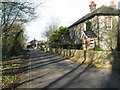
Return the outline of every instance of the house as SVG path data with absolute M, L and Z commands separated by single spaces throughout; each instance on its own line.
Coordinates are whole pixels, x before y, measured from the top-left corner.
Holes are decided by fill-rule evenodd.
M 35 38 L 34 40 L 29 41 L 31 42 L 25 43 L 25 47 L 28 48 L 35 48 L 33 49 L 37 48 L 38 44 L 38 42 Z
M 25 46 L 26 49 L 30 44 L 29 42 L 28 42 L 26 42 L 24 46 Z
M 115 49 L 117 44 L 117 40 L 116 36 L 118 29 L 118 24 L 120 27 L 119 23 L 120 25 L 119 21 L 120 17 L 120 10 L 116 8 L 116 6 L 115 2 L 111 1 L 110 4 L 110 6 L 104 6 L 104 5 L 98 8 L 96 8 L 96 5 L 94 1 L 92 1 L 89 6 L 90 8 L 90 13 L 89 13 L 74 23 L 70 26 L 68 27 L 70 32 L 70 36 L 74 44 L 81 44 L 84 49 L 94 48 L 94 47 L 98 46 L 103 49 L 104 49 L 104 50 Z
M 32 48 L 36 49 L 37 48 L 41 48 L 45 47 L 45 45 L 46 41 L 42 40 L 39 40 L 39 41 L 35 39 L 31 40 L 30 42 L 26 43 L 26 48 Z
M 31 41 L 30 40 L 30 44 L 33 48 L 37 47 L 37 40 L 35 39 Z

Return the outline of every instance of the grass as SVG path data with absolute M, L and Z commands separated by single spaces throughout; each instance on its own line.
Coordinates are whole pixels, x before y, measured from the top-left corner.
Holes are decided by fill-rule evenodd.
M 26 52 L 22 52 L 21 55 L 10 57 L 12 58 L 8 58 L 4 60 L 2 60 L 2 79 L 1 77 L 2 81 L 2 88 L 5 89 L 3 88 L 7 88 L 11 89 L 15 87 L 15 85 L 19 83 L 20 81 L 20 77 L 22 74 L 22 67 L 23 67 L 27 64 L 24 64 L 28 62 L 26 62 L 29 57 L 28 54 L 28 52 L 24 51 Z
M 105 51 L 103 49 L 97 46 L 93 48 L 88 49 L 90 50 L 99 51 Z

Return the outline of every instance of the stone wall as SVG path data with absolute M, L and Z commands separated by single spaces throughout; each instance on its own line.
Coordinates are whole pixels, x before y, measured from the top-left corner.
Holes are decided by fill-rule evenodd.
M 73 27 L 69 28 L 69 33 L 70 31 L 69 35 L 73 42 L 73 44 L 81 44 L 82 43 L 81 38 L 82 31 L 84 31 L 85 27 L 84 28 L 84 23 L 85 22 L 81 23 L 77 25 L 76 25 Z
M 112 24 L 111 22 L 112 28 L 111 29 L 106 27 L 107 24 L 106 19 L 108 16 L 100 16 L 99 17 L 99 35 L 100 41 L 99 39 L 100 45 L 100 47 L 105 50 L 110 50 L 111 48 L 115 49 L 116 48 L 117 40 L 115 39 L 117 39 L 116 35 L 117 31 L 118 17 L 119 16 L 109 16 L 110 17 L 112 18 Z
M 82 62 L 85 61 L 84 64 L 88 65 L 89 64 L 95 67 L 104 68 L 119 69 L 120 69 L 120 52 L 103 51 L 91 51 L 93 50 L 89 51 L 80 50 L 70 49 L 66 50 L 68 49 L 60 49 L 52 48 L 54 49 L 46 48 L 44 50 L 45 52 L 49 52 L 55 54 L 61 55 L 69 58 L 70 59 L 71 59 L 80 63 L 84 63 Z

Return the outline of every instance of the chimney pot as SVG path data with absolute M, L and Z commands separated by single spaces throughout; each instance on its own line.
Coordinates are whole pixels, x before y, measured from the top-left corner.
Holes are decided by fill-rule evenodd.
M 95 2 L 93 1 L 91 1 L 91 4 L 95 4 Z
M 92 11 L 96 10 L 96 5 L 94 1 L 91 1 L 89 6 L 90 8 L 90 12 L 94 12 Z
M 116 6 L 115 1 L 110 1 L 110 7 L 112 8 L 116 8 Z

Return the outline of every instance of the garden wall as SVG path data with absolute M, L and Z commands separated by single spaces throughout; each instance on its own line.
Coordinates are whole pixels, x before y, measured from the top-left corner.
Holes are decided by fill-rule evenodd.
M 94 51 L 90 50 L 92 51 L 77 50 L 73 49 L 70 49 L 66 50 L 68 49 L 64 49 L 48 48 L 44 48 L 44 49 L 45 52 L 49 52 L 55 54 L 61 55 L 69 58 L 80 63 L 83 63 L 84 60 L 84 64 L 89 65 L 91 65 L 95 67 L 106 68 L 116 69 L 120 69 L 120 52 L 104 51 Z

